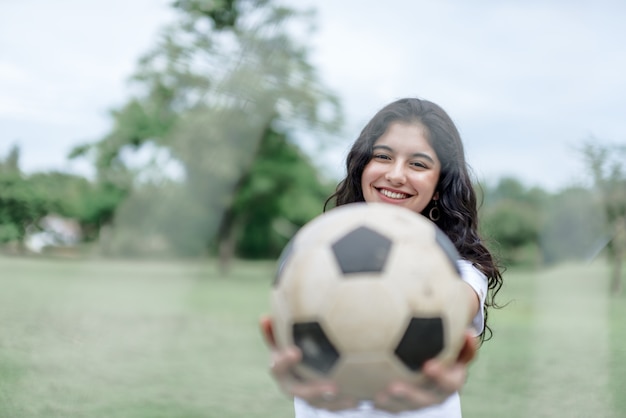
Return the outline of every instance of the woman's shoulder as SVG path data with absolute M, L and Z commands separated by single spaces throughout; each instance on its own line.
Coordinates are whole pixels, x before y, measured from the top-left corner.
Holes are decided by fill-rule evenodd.
M 464 259 L 457 259 L 457 266 L 462 276 L 465 280 L 467 277 L 479 278 L 477 279 L 485 280 L 487 279 L 486 275 L 479 270 L 471 261 Z

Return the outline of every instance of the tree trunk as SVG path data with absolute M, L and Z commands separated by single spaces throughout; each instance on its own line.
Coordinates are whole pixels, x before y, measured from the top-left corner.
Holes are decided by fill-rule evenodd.
M 112 252 L 113 230 L 112 225 L 104 223 L 99 226 L 98 239 L 98 247 L 100 255 L 105 256 L 110 256 Z
M 615 223 L 615 235 L 613 241 L 614 253 L 612 277 L 611 276 L 610 290 L 612 294 L 617 294 L 621 293 L 622 287 L 622 271 L 623 261 L 626 256 L 626 217 L 619 217 Z
M 220 236 L 218 246 L 218 260 L 219 270 L 221 277 L 225 278 L 229 275 L 232 262 L 234 256 L 235 244 L 234 234 L 232 234 L 232 227 L 227 236 Z
M 622 260 L 617 257 L 614 261 L 613 272 L 610 286 L 610 290 L 612 294 L 620 294 L 622 289 L 621 277 L 622 269 Z
M 236 224 L 236 217 L 232 208 L 226 210 L 220 223 L 217 237 L 218 243 L 218 264 L 221 277 L 225 278 L 229 275 L 236 248 L 237 236 L 239 229 Z
M 237 215 L 231 201 L 225 210 L 219 226 L 217 235 L 218 245 L 218 259 L 219 270 L 223 278 L 227 277 L 230 271 L 231 264 L 234 257 L 237 240 L 237 236 L 242 227 L 243 219 L 237 219 Z M 233 189 L 232 196 L 236 196 L 237 194 L 248 179 L 253 163 L 258 157 L 259 153 L 263 147 L 263 141 L 267 140 L 268 135 L 271 130 L 271 123 L 274 118 L 270 118 L 266 127 L 263 129 L 261 138 L 256 143 L 256 148 L 252 156 L 246 165 Z

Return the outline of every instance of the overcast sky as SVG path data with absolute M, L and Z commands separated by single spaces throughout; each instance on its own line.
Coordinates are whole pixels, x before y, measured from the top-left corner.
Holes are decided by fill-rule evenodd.
M 469 161 L 480 180 L 494 180 L 505 175 L 513 175 L 526 183 L 556 190 L 584 179 L 584 173 L 574 147 L 592 136 L 608 142 L 626 142 L 626 2 L 618 0 L 574 1 L 505 1 L 397 0 L 375 1 L 349 0 L 290 0 L 292 7 L 318 6 L 318 32 L 312 40 L 313 58 L 323 80 L 342 100 L 348 119 L 335 151 L 324 158 L 329 169 L 342 173 L 342 160 L 350 143 L 374 112 L 392 100 L 406 96 L 416 96 L 436 101 L 455 119 L 465 143 Z M 65 160 L 73 145 L 98 139 L 111 127 L 107 111 L 127 99 L 126 81 L 141 54 L 153 45 L 160 28 L 173 17 L 166 0 L 54 0 L 0 0 L 0 156 L 4 156 L 13 143 L 20 144 L 22 169 L 29 171 L 57 169 L 81 171 L 86 167 Z

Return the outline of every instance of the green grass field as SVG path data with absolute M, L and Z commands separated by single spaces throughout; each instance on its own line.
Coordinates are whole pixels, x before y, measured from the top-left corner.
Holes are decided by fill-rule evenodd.
M 257 330 L 257 318 L 268 309 L 268 295 L 274 263 L 237 263 L 230 278 L 221 278 L 211 263 L 137 262 L 116 262 L 13 258 L 0 258 L 0 418 L 96 417 L 119 418 L 293 417 L 291 402 L 279 392 L 267 373 L 268 353 Z M 616 418 L 626 416 L 626 297 L 608 297 L 607 267 L 602 263 L 559 266 L 539 273 L 507 271 L 500 302 L 511 301 L 506 308 L 491 313 L 495 337 L 483 345 L 462 395 L 465 417 L 581 417 Z

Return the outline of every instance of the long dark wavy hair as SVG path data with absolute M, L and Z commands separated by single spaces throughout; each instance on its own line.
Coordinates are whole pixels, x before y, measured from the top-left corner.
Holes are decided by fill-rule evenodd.
M 484 306 L 499 308 L 494 298 L 502 286 L 502 273 L 493 256 L 485 246 L 478 233 L 478 211 L 476 194 L 470 177 L 463 146 L 458 130 L 449 116 L 441 107 L 432 102 L 415 98 L 403 98 L 387 105 L 378 112 L 364 128 L 350 150 L 346 160 L 347 175 L 338 185 L 335 192 L 324 203 L 324 212 L 329 207 L 364 201 L 361 179 L 365 167 L 372 158 L 374 144 L 386 131 L 391 123 L 420 124 L 427 129 L 427 139 L 439 158 L 441 165 L 440 175 L 436 191 L 439 195 L 438 204 L 440 216 L 435 223 L 453 242 L 461 257 L 469 261 L 488 278 L 488 294 Z M 480 337 L 481 341 L 485 341 L 492 337 L 492 330 L 487 324 L 487 309 L 485 309 L 485 328 Z M 434 203 L 431 201 L 421 214 L 427 216 Z

